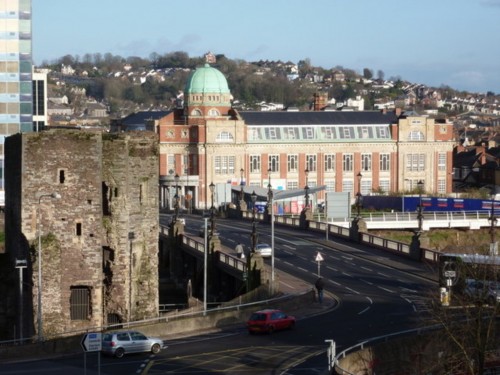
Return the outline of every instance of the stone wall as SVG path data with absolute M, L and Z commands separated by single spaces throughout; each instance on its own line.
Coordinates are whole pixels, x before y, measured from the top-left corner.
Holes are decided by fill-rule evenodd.
M 18 158 L 6 167 L 6 226 L 10 228 L 6 241 L 7 251 L 12 259 L 25 258 L 29 263 L 24 277 L 33 288 L 25 292 L 25 338 L 37 327 L 38 305 L 38 238 L 42 241 L 42 302 L 43 336 L 50 337 L 105 325 L 110 315 L 115 320 L 139 319 L 158 316 L 158 278 L 157 274 L 158 244 L 158 164 L 157 139 L 154 133 L 145 132 L 114 135 L 67 130 L 55 130 L 45 132 L 21 134 L 8 138 L 6 142 L 6 157 Z M 50 197 L 52 193 L 60 193 L 61 199 Z

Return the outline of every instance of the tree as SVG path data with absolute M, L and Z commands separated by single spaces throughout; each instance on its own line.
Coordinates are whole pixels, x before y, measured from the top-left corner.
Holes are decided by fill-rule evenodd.
M 368 80 L 373 78 L 373 70 L 372 70 L 368 68 L 364 68 L 363 71 L 363 78 L 368 79 Z
M 455 271 L 457 275 L 467 275 L 458 279 L 457 286 L 452 293 L 451 300 L 452 307 L 444 306 L 440 303 L 434 303 L 432 311 L 432 318 L 442 326 L 442 333 L 436 336 L 436 343 L 439 347 L 441 356 L 440 363 L 445 373 L 463 373 L 480 375 L 484 373 L 489 352 L 498 350 L 498 342 L 500 342 L 500 333 L 497 327 L 497 317 L 500 313 L 500 303 L 487 303 L 486 295 L 482 295 L 483 289 L 479 290 L 478 298 L 468 292 L 469 280 L 475 280 L 485 285 L 490 282 L 498 283 L 498 269 L 489 264 L 483 264 L 460 262 Z M 440 273 L 444 273 L 445 269 L 441 268 Z

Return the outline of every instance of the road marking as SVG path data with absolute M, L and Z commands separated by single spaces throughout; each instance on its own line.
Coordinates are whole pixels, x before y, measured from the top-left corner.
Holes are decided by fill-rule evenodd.
M 363 279 L 359 279 L 362 281 L 368 284 L 369 285 L 373 285 L 375 284 L 371 282 Z
M 351 277 L 351 275 L 345 272 L 342 272 L 342 274 L 347 276 L 350 277 Z
M 338 269 L 331 267 L 332 266 L 327 266 L 326 268 L 333 271 L 338 272 Z
M 378 288 L 388 292 L 391 293 L 395 293 L 395 292 L 389 289 L 379 286 L 377 286 Z
M 359 295 L 360 293 L 359 292 L 348 287 L 346 287 L 346 289 L 354 293 Z
M 360 267 L 360 268 L 370 272 L 373 272 L 373 270 L 367 267 L 363 266 Z
M 377 274 L 383 276 L 387 278 L 389 278 L 389 276 L 388 275 L 381 272 L 377 272 Z
M 367 307 L 363 310 L 359 312 L 358 311 L 358 315 L 360 315 L 364 313 L 369 310 L 370 310 L 371 307 L 369 306 Z

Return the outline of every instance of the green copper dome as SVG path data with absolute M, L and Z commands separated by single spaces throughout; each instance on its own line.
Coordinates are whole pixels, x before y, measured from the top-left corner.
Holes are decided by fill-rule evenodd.
M 205 64 L 204 67 L 197 68 L 191 75 L 187 82 L 185 89 L 185 94 L 190 94 L 197 93 L 201 94 L 210 93 L 229 94 L 230 93 L 226 79 L 222 73 L 208 64 Z

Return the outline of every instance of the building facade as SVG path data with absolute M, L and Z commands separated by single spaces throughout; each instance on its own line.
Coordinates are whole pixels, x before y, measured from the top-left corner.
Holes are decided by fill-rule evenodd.
M 0 191 L 4 192 L 4 141 L 6 137 L 15 133 L 32 131 L 32 41 L 31 18 L 31 0 L 3 0 L 0 4 Z
M 418 181 L 423 181 L 425 192 L 444 195 L 452 191 L 452 151 L 455 144 L 452 129 L 452 123 L 413 113 L 378 111 L 325 111 L 326 99 L 321 95 L 315 95 L 314 111 L 249 112 L 236 110 L 231 107 L 231 94 L 225 78 L 221 72 L 207 64 L 192 73 L 185 87 L 184 102 L 171 112 L 156 120 L 155 125 L 160 141 L 160 199 L 162 207 L 171 209 L 175 190 L 186 207 L 207 208 L 212 204 L 209 185 L 242 184 L 267 188 L 269 181 L 274 189 L 291 189 L 326 185 L 326 191 L 318 192 L 314 199 L 321 203 L 329 192 L 350 192 L 352 198 L 359 192 L 363 194 L 401 192 L 415 189 Z M 228 202 L 227 197 L 219 198 L 215 202 Z
M 158 206 L 158 139 L 154 132 L 132 132 L 124 134 L 106 134 L 68 130 L 51 130 L 38 133 L 20 133 L 6 139 L 6 250 L 14 266 L 15 260 L 25 260 L 28 264 L 24 275 L 27 281 L 22 302 L 25 313 L 17 315 L 23 318 L 24 332 L 18 333 L 28 338 L 33 332 L 46 337 L 77 332 L 114 323 L 139 320 L 158 316 L 158 253 L 159 229 Z

